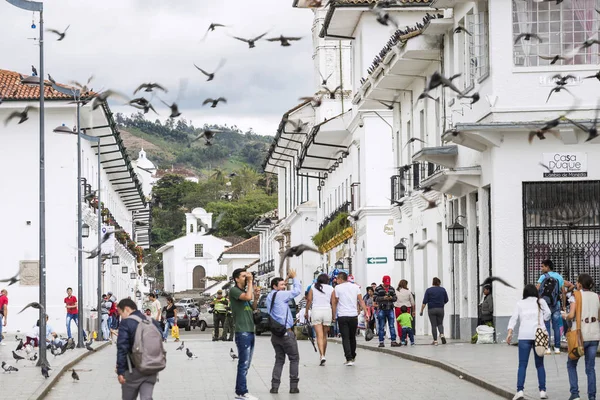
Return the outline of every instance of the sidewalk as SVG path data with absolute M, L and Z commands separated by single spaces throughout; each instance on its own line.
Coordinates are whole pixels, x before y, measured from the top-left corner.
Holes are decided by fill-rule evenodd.
M 1 393 L 11 393 L 11 400 L 19 400 L 38 399 L 51 386 L 54 381 L 58 379 L 61 372 L 69 368 L 80 360 L 88 356 L 91 352 L 85 349 L 76 349 L 67 351 L 64 355 L 54 357 L 48 349 L 47 356 L 51 369 L 49 378 L 45 379 L 41 374 L 41 368 L 36 366 L 36 362 L 21 359 L 18 363 L 13 359 L 12 352 L 17 346 L 18 342 L 14 340 L 14 336 L 6 336 L 4 342 L 7 346 L 0 346 L 0 362 L 4 361 L 9 365 L 19 369 L 19 372 L 5 373 L 0 369 L 0 383 Z M 92 347 L 99 349 L 111 345 L 107 342 L 101 344 L 93 343 Z M 18 354 L 25 357 L 26 353 L 21 350 Z
M 358 348 L 381 352 L 414 361 L 438 367 L 462 378 L 507 399 L 512 399 L 516 391 L 516 385 L 518 361 L 518 351 L 517 346 L 510 346 L 505 343 L 499 344 L 479 345 L 451 340 L 445 345 L 433 346 L 431 337 L 424 336 L 416 337 L 417 346 L 390 347 L 390 341 L 386 339 L 385 348 L 377 348 L 379 343 L 377 337 L 367 343 L 362 335 L 356 339 Z M 544 356 L 544 363 L 546 371 L 547 391 L 550 398 L 570 398 L 569 385 L 566 367 L 567 357 L 566 352 L 559 355 Z M 532 355 L 528 366 L 525 387 L 526 398 L 533 399 L 539 399 L 539 392 L 537 386 L 537 375 Z M 578 366 L 579 386 L 581 398 L 587 398 L 587 381 L 582 360 Z M 330 340 L 341 344 L 341 339 L 330 339 Z

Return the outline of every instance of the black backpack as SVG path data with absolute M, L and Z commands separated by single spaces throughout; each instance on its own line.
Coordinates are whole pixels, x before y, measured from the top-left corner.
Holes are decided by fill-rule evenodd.
M 543 298 L 547 303 L 549 307 L 555 307 L 559 300 L 559 283 L 557 279 L 552 277 L 547 273 L 543 275 L 546 276 L 545 277 L 540 286 L 539 293 L 541 298 Z
M 284 337 L 287 331 L 287 309 L 286 312 L 286 318 L 284 326 L 278 322 L 271 316 L 271 312 L 273 312 L 273 308 L 275 299 L 277 292 L 275 292 L 272 298 L 269 316 L 269 325 L 271 334 L 272 334 L 278 337 Z

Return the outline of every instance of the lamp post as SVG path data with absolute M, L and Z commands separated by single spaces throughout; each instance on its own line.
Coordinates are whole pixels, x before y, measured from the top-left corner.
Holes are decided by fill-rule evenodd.
M 395 261 L 406 261 L 407 257 L 407 248 L 404 244 L 406 240 L 406 238 L 402 238 L 398 244 L 394 247 L 394 257 Z
M 456 298 L 455 275 L 455 249 L 454 245 L 464 243 L 464 239 L 465 227 L 461 225 L 458 221 L 460 218 L 464 218 L 464 216 L 460 215 L 455 218 L 455 219 L 453 224 L 447 228 L 448 232 L 448 243 L 453 245 L 452 248 L 452 281 L 453 303 L 453 339 L 456 339 L 457 334 L 456 333 L 457 328 L 456 313 Z
M 40 98 L 39 104 L 40 112 L 39 122 L 40 126 L 39 139 L 39 245 L 39 303 L 44 307 L 39 311 L 40 332 L 46 332 L 46 324 L 45 311 L 43 311 L 46 307 L 46 262 L 45 239 L 45 148 L 44 128 L 45 122 L 44 97 L 44 50 L 43 3 L 34 1 L 24 0 L 5 0 L 10 4 L 21 9 L 34 12 L 39 12 L 40 16 L 39 36 L 40 54 L 39 52 L 40 61 L 39 70 L 40 74 L 39 78 Z M 47 350 L 45 346 L 40 346 L 37 366 L 49 366 L 46 354 Z

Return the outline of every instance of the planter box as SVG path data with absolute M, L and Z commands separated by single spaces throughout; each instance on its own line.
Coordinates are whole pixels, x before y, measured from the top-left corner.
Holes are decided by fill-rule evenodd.
M 354 232 L 352 227 L 348 227 L 321 246 L 318 248 L 322 252 L 326 252 L 338 246 L 344 242 L 352 237 Z

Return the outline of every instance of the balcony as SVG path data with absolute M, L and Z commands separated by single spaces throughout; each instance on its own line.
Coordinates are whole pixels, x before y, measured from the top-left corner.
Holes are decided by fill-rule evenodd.
M 332 221 L 341 213 L 347 213 L 351 212 L 353 208 L 352 207 L 351 202 L 345 202 L 340 206 L 332 213 L 323 220 L 319 226 L 319 231 L 323 229 L 326 225 Z
M 257 273 L 259 277 L 275 271 L 274 259 L 269 260 L 269 261 L 262 263 L 258 265 L 258 273 Z
M 392 205 L 396 204 L 404 197 L 408 195 L 413 191 L 422 189 L 427 186 L 425 182 L 431 177 L 446 169 L 444 166 L 428 162 L 414 162 L 412 164 L 400 167 L 397 175 L 393 175 L 391 178 L 391 203 Z

